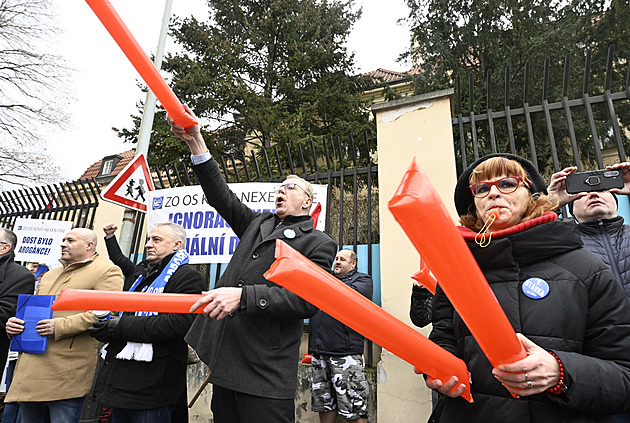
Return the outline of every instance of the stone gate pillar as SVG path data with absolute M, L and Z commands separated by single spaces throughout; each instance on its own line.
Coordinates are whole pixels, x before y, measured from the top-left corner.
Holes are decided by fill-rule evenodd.
M 377 123 L 380 227 L 380 247 L 382 306 L 387 311 L 413 327 L 409 317 L 409 310 L 412 282 L 410 276 L 419 270 L 419 255 L 387 207 L 387 203 L 393 196 L 414 156 L 419 166 L 429 177 L 445 205 L 455 220 L 456 216 L 453 200 L 456 172 L 451 120 L 450 98 L 454 90 L 451 89 L 415 96 L 372 106 Z M 431 391 L 427 389 L 421 376 L 414 374 L 412 366 L 387 351 L 383 350 L 378 364 L 377 403 L 378 422 L 408 422 L 426 421 L 431 411 Z M 428 327 L 420 331 L 426 336 L 431 331 Z

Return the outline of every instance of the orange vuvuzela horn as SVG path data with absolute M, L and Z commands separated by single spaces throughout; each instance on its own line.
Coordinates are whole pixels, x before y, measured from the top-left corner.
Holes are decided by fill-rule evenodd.
M 73 289 L 64 289 L 51 307 L 54 310 L 106 310 L 136 312 L 141 311 L 167 313 L 190 313 L 190 307 L 205 295 L 201 294 L 180 294 L 108 291 Z M 202 313 L 204 307 L 199 307 L 194 313 Z
M 469 249 L 457 230 L 444 206 L 425 173 L 418 168 L 414 159 L 395 194 L 388 204 L 390 210 L 439 282 L 440 286 L 466 324 L 470 331 L 493 366 L 512 363 L 526 357 L 526 353 Z
M 189 114 L 164 80 L 155 66 L 151 61 L 108 0 L 86 0 L 86 2 L 113 38 L 165 109 L 178 125 L 188 128 L 199 122 Z
M 445 381 L 455 375 L 466 387 L 463 397 L 472 403 L 468 371 L 463 361 L 435 344 L 327 272 L 279 239 L 276 242 L 275 260 L 269 270 L 264 274 L 265 278 L 287 289 L 391 352 L 411 364 L 421 372 Z
M 433 294 L 435 294 L 436 290 L 437 282 L 436 278 L 431 273 L 426 263 L 426 261 L 421 258 L 420 261 L 420 270 L 410 277 L 415 280 L 421 284 Z

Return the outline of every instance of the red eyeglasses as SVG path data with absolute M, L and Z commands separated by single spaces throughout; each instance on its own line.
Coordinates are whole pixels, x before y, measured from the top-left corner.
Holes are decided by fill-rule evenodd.
M 483 198 L 489 195 L 492 186 L 496 186 L 501 193 L 507 194 L 517 191 L 520 182 L 530 190 L 530 186 L 521 176 L 509 176 L 493 182 L 480 182 L 469 186 L 470 189 L 473 195 L 478 198 Z

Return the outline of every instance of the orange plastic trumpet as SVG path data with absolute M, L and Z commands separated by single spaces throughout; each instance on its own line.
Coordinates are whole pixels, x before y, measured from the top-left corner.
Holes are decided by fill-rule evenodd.
M 418 282 L 427 289 L 433 294 L 435 294 L 437 285 L 437 281 L 426 264 L 425 259 L 424 261 L 421 257 L 420 262 L 420 270 L 410 277 Z
M 468 371 L 463 361 L 435 344 L 324 270 L 279 239 L 276 242 L 275 260 L 269 270 L 264 274 L 265 278 L 289 290 L 394 354 L 411 364 L 421 372 L 444 381 L 449 380 L 454 374 L 466 387 L 463 397 L 472 403 Z
M 190 313 L 190 307 L 205 295 L 201 294 L 184 294 L 107 291 L 75 289 L 64 289 L 51 307 L 54 310 L 105 310 L 135 312 L 140 311 L 166 313 Z M 199 307 L 194 313 L 202 313 L 204 307 Z
M 174 120 L 176 124 L 187 128 L 199 123 L 189 114 L 164 80 L 155 66 L 151 61 L 108 0 L 86 0 L 86 2 L 93 11 L 122 50 L 132 64 L 168 113 Z
M 399 188 L 388 204 L 390 210 L 409 238 L 436 277 L 445 293 L 494 367 L 515 362 L 526 357 L 526 353 L 470 251 L 454 225 L 444 205 L 439 198 L 426 174 L 419 169 L 414 160 L 404 176 Z

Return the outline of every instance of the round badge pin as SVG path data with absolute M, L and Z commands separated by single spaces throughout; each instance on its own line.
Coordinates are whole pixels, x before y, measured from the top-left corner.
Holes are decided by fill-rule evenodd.
M 292 229 L 285 229 L 283 233 L 286 238 L 292 239 L 296 237 L 296 232 Z
M 543 279 L 534 277 L 535 278 L 530 278 L 524 281 L 522 285 L 522 290 L 524 294 L 528 297 L 532 299 L 541 299 L 547 296 L 549 292 L 549 286 L 547 282 Z

